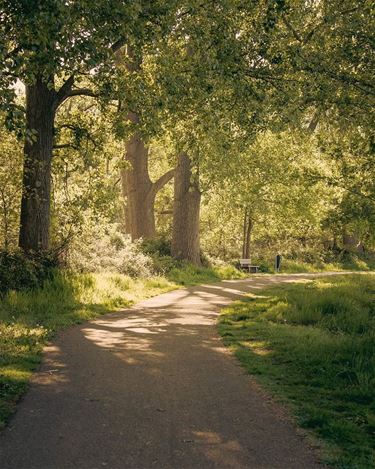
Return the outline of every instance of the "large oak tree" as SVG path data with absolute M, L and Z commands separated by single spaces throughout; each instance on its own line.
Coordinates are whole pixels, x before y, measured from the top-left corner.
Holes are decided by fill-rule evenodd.
M 49 246 L 51 183 L 51 167 L 54 139 L 54 121 L 57 110 L 69 98 L 80 95 L 93 96 L 108 94 L 110 86 L 109 78 L 115 74 L 113 55 L 125 44 L 141 43 L 152 39 L 153 34 L 163 33 L 162 20 L 169 15 L 173 2 L 137 1 L 119 0 L 115 2 L 78 0 L 70 2 L 59 0 L 22 0 L 14 1 L 2 0 L 0 12 L 0 57 L 2 68 L 0 77 L 1 95 L 1 107 L 7 111 L 10 119 L 24 121 L 24 161 L 21 218 L 19 245 L 25 252 L 47 250 Z M 26 91 L 25 118 L 15 100 L 15 88 L 18 81 L 23 81 Z

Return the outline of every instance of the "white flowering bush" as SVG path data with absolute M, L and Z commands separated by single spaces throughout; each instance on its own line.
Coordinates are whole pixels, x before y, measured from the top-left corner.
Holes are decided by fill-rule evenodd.
M 105 233 L 100 233 L 81 236 L 72 242 L 69 251 L 68 264 L 72 269 L 84 272 L 115 272 L 135 277 L 148 277 L 154 275 L 153 262 L 151 257 L 143 253 L 140 247 L 141 241 L 132 243 L 129 237 L 120 233 L 115 229 L 110 230 Z

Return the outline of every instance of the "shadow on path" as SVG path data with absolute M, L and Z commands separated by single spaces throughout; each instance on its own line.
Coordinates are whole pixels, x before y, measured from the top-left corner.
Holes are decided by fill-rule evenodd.
M 91 469 L 107 467 L 115 469 L 142 468 L 319 468 L 315 457 L 291 423 L 286 420 L 278 407 L 268 400 L 225 349 L 216 333 L 214 325 L 219 308 L 249 292 L 254 292 L 272 283 L 289 282 L 312 275 L 294 275 L 273 277 L 255 277 L 249 280 L 231 281 L 174 291 L 145 301 L 131 309 L 110 314 L 65 332 L 47 350 L 40 372 L 36 374 L 31 387 L 10 425 L 0 436 L 0 468 L 5 469 Z

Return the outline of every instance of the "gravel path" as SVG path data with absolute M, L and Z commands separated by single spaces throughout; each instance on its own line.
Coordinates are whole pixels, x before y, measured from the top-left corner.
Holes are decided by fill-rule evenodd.
M 131 469 L 153 468 L 168 469 L 193 468 L 262 468 L 309 469 L 321 467 L 303 437 L 288 420 L 281 409 L 271 401 L 224 348 L 216 332 L 215 323 L 219 309 L 247 292 L 255 292 L 264 286 L 279 282 L 289 282 L 314 275 L 299 275 L 254 277 L 248 280 L 229 281 L 174 291 L 143 302 L 128 310 L 114 313 L 66 331 L 47 349 L 42 365 L 11 423 L 0 435 L 0 469 Z

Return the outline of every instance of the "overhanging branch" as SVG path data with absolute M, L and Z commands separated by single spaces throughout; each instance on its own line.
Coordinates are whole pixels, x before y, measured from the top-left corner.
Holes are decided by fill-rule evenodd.
M 56 109 L 66 100 L 71 89 L 74 83 L 74 75 L 71 75 L 63 84 L 56 94 L 56 98 L 55 105 Z
M 55 107 L 56 109 L 62 104 L 69 98 L 75 96 L 81 96 L 98 97 L 99 95 L 92 90 L 88 88 L 80 88 L 72 89 L 75 78 L 72 74 L 64 83 L 56 94 L 55 103 Z
M 88 88 L 79 88 L 72 90 L 68 93 L 67 98 L 75 96 L 81 96 L 98 97 L 99 95 L 90 89 Z

